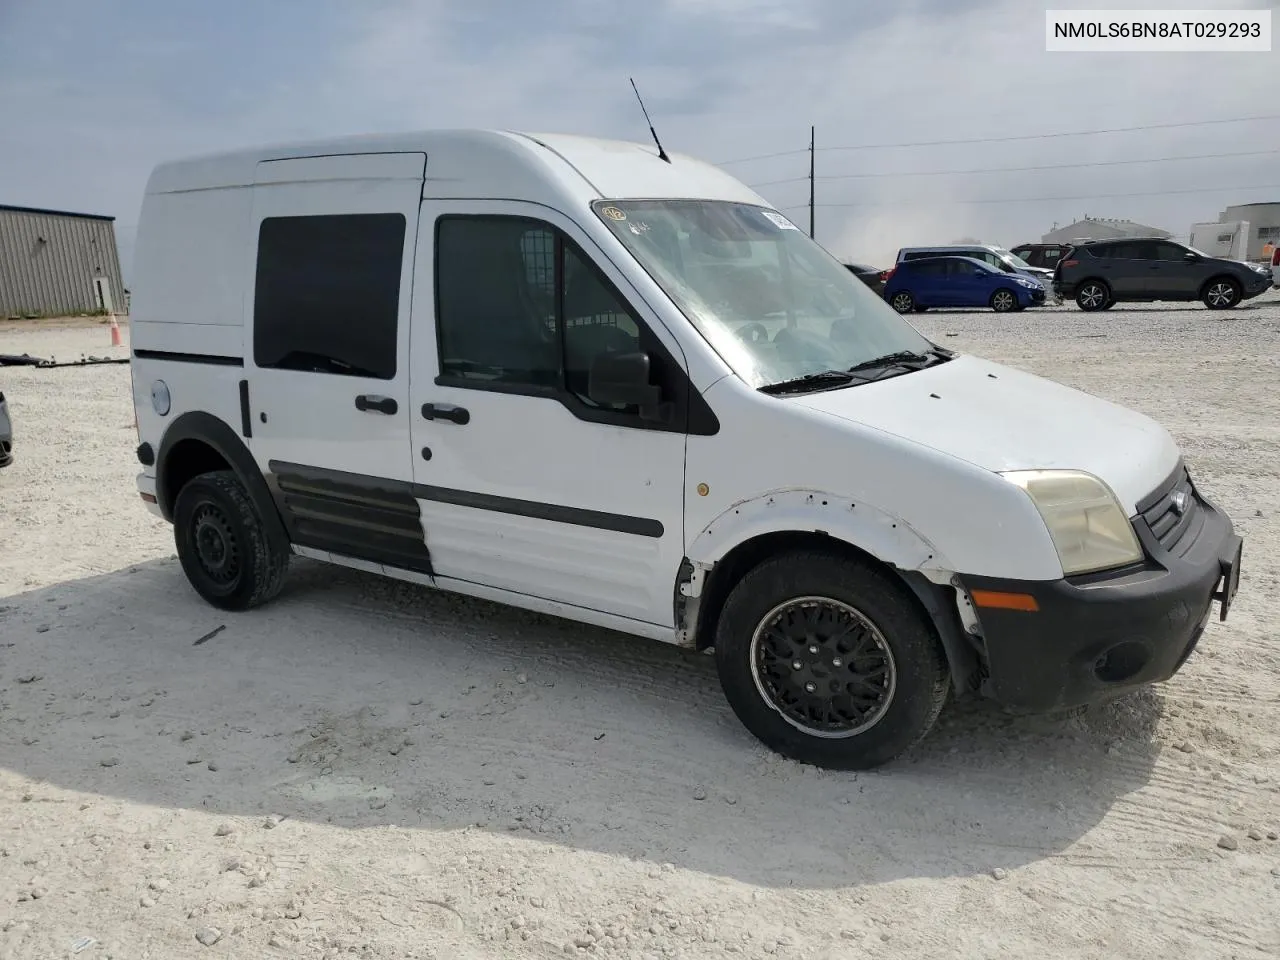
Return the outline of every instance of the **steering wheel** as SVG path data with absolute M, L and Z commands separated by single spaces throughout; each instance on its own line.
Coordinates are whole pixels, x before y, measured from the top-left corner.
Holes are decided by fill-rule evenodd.
M 751 322 L 738 329 L 736 333 L 739 338 L 746 342 L 751 343 L 768 342 L 769 335 L 767 330 L 762 323 L 755 322 Z

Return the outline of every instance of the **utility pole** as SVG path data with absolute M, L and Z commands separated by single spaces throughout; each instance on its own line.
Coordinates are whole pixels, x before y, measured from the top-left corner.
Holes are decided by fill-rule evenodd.
M 815 234 L 815 127 L 811 125 L 811 136 L 809 148 L 810 159 L 809 180 L 809 234 L 812 240 Z

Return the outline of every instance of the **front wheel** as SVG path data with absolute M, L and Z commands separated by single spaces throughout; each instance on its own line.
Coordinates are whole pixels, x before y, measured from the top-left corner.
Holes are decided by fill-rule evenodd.
M 915 745 L 931 730 L 947 696 L 947 669 L 932 627 L 898 584 L 866 563 L 818 552 L 792 552 L 766 561 L 745 575 L 728 596 L 715 634 L 715 654 L 722 690 L 739 720 L 761 742 L 784 757 L 830 769 L 867 769 L 887 763 Z
M 1239 303 L 1242 295 L 1242 289 L 1239 283 L 1229 278 L 1221 278 L 1211 281 L 1204 291 L 1203 301 L 1209 309 L 1227 309 L 1233 307 Z
M 175 501 L 173 519 L 176 550 L 185 574 L 197 593 L 213 606 L 230 611 L 244 610 L 263 603 L 277 595 L 282 587 L 289 558 L 288 548 L 272 542 L 249 494 L 233 471 L 221 470 L 198 475 L 182 487 Z
M 915 309 L 915 304 L 912 295 L 906 291 L 900 291 L 891 296 L 890 303 L 895 310 L 901 314 L 905 314 L 911 312 Z
M 992 309 L 997 312 L 1011 312 L 1017 308 L 1018 302 L 1016 294 L 1011 290 L 1007 288 L 998 288 L 991 296 L 989 304 Z

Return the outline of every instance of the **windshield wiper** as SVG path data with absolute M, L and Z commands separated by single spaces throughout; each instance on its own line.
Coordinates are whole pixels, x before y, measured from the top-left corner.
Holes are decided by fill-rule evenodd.
M 765 385 L 759 388 L 760 392 L 777 395 L 778 394 L 795 393 L 832 388 L 846 385 L 855 382 L 867 382 L 867 378 L 860 376 L 853 372 L 832 369 L 808 374 L 791 379 Z
M 902 351 L 865 361 L 844 370 L 831 369 L 808 374 L 799 377 L 762 386 L 759 391 L 770 394 L 784 394 L 837 388 L 854 384 L 866 384 L 883 378 L 896 367 L 902 372 L 917 370 L 929 365 L 952 359 L 954 352 L 941 348 L 932 348 L 927 351 Z M 874 376 L 865 375 L 864 371 L 880 369 L 881 373 Z
M 883 371 L 880 376 L 869 378 L 873 380 L 880 379 L 896 367 L 903 373 L 918 370 L 933 364 L 950 360 L 954 354 L 950 351 L 935 348 L 927 351 L 900 351 L 864 361 L 849 368 L 847 372 L 856 374 L 865 371 L 879 369 Z

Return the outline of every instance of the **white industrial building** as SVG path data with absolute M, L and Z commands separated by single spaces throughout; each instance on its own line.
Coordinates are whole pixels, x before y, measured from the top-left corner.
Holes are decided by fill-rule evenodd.
M 1219 222 L 1226 225 L 1243 221 L 1248 223 L 1248 238 L 1244 248 L 1243 260 L 1262 260 L 1264 245 L 1280 246 L 1280 202 L 1260 202 L 1229 206 L 1219 214 Z
M 1125 219 L 1096 218 L 1087 216 L 1067 226 L 1054 229 L 1042 236 L 1041 242 L 1049 244 L 1057 243 L 1065 244 L 1086 239 L 1120 239 L 1134 237 L 1170 239 L 1174 235 L 1165 230 Z
M 1236 220 L 1192 224 L 1190 236 L 1190 246 L 1211 256 L 1237 260 L 1248 260 L 1247 251 L 1251 233 L 1249 221 Z

